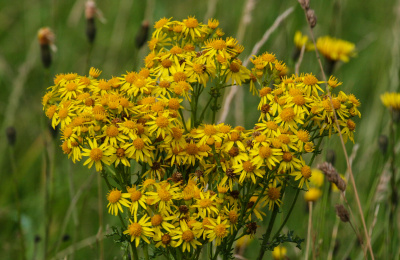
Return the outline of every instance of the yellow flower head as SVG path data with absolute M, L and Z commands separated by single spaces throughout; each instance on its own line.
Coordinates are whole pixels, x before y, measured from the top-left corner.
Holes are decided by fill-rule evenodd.
M 355 44 L 344 40 L 333 38 L 329 36 L 319 37 L 316 44 L 317 48 L 321 53 L 324 56 L 328 59 L 332 61 L 336 61 L 340 60 L 344 62 L 348 62 L 350 58 L 355 56 L 356 55 L 355 50 Z
M 388 108 L 395 110 L 400 110 L 400 93 L 396 93 L 392 92 L 392 93 L 387 92 L 382 95 L 381 96 L 381 100 L 384 106 L 385 106 Z

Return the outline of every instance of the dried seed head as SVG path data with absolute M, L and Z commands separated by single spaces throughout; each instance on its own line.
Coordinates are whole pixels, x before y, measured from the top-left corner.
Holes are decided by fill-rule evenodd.
M 45 68 L 49 68 L 51 64 L 52 60 L 51 52 L 50 51 L 50 47 L 56 48 L 55 47 L 54 43 L 55 39 L 55 35 L 54 34 L 49 27 L 44 27 L 39 30 L 38 35 L 38 39 L 41 49 L 41 59 L 43 64 Z
M 342 205 L 340 204 L 335 206 L 336 212 L 337 216 L 338 215 L 342 222 L 349 222 L 350 218 L 349 213 L 345 207 Z
M 145 20 L 144 22 L 143 20 L 141 27 L 138 32 L 136 36 L 135 41 L 136 46 L 138 49 L 142 47 L 147 41 L 149 29 L 149 22 Z
M 250 201 L 247 205 L 247 209 L 250 209 L 254 206 L 255 202 L 254 201 Z
M 340 191 L 345 191 L 346 187 L 346 185 L 345 181 L 341 178 L 336 170 L 332 165 L 331 163 L 325 162 L 324 163 L 317 166 L 317 168 L 321 170 L 326 176 L 329 182 L 336 184 L 336 185 Z
M 55 38 L 55 36 L 51 29 L 48 27 L 44 27 L 40 29 L 39 28 L 38 35 L 38 40 L 40 45 L 49 45 L 54 44 Z
M 195 173 L 195 175 L 199 178 L 203 176 L 204 174 L 204 172 L 200 170 L 196 170 Z
M 252 136 L 255 138 L 256 137 L 262 134 L 260 133 L 262 132 L 256 131 L 254 132 L 253 132 Z
M 188 206 L 184 205 L 182 205 L 178 207 L 180 208 L 179 209 L 180 213 L 185 214 L 189 211 L 189 210 Z
M 256 222 L 249 222 L 251 223 L 246 224 L 246 228 L 247 228 L 246 232 L 249 234 L 255 234 L 257 229 L 257 227 L 258 227 Z
M 8 127 L 6 130 L 6 134 L 8 143 L 10 146 L 14 146 L 16 141 L 16 129 L 13 127 Z
M 237 199 L 239 198 L 239 191 L 238 190 L 234 190 L 230 192 L 230 196 L 232 196 L 232 198 Z
M 379 148 L 383 154 L 386 154 L 388 146 L 388 137 L 385 135 L 380 135 L 378 141 Z
M 182 181 L 183 179 L 182 173 L 178 172 L 176 172 L 172 174 L 172 181 L 176 183 Z
M 310 0 L 298 0 L 298 1 L 303 9 L 308 10 L 310 6 Z
M 307 17 L 309 23 L 311 28 L 314 28 L 316 26 L 317 22 L 317 18 L 315 14 L 315 11 L 312 9 L 307 9 L 306 13 Z

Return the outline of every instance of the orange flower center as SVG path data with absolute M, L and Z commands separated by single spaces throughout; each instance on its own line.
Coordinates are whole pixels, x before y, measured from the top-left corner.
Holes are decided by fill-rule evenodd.
M 113 125 L 112 125 L 108 127 L 106 131 L 106 135 L 110 137 L 116 137 L 119 133 L 119 131 L 117 127 Z
M 287 108 L 283 109 L 280 115 L 282 120 L 282 121 L 287 122 L 289 122 L 294 119 L 295 115 L 295 113 L 293 109 L 289 107 L 290 108 Z
M 186 27 L 191 28 L 196 28 L 198 26 L 198 22 L 196 18 L 189 17 L 185 22 L 184 20 L 184 22 L 186 26 Z
M 151 224 L 154 226 L 158 226 L 162 223 L 163 219 L 163 217 L 161 215 L 157 214 L 155 215 L 151 218 Z
M 261 89 L 260 92 L 260 96 L 263 97 L 270 93 L 272 92 L 270 91 L 272 91 L 270 87 L 265 87 Z
M 183 232 L 182 235 L 182 239 L 187 242 L 190 242 L 194 239 L 194 235 L 192 231 L 191 230 L 187 230 Z
M 61 119 L 65 119 L 68 115 L 68 109 L 66 108 L 61 108 L 59 111 L 58 115 L 60 118 Z
M 172 62 L 170 59 L 166 59 L 162 61 L 161 64 L 164 68 L 168 68 L 172 66 L 173 63 Z
M 303 82 L 305 85 L 309 85 L 310 86 L 314 85 L 318 83 L 318 80 L 314 75 L 310 74 L 306 74 L 308 75 L 304 76 Z
M 171 236 L 167 234 L 164 234 L 161 239 L 161 241 L 164 245 L 168 245 L 171 241 Z
M 251 161 L 247 161 L 243 163 L 243 169 L 247 172 L 252 172 L 255 168 L 253 164 L 252 165 Z
M 227 46 L 225 41 L 221 39 L 217 40 L 215 40 L 210 44 L 213 49 L 218 50 L 222 50 L 226 48 Z
M 212 125 L 206 125 L 204 128 L 204 133 L 208 136 L 215 135 L 217 133 L 217 129 Z
M 280 197 L 280 193 L 279 189 L 274 187 L 270 187 L 268 190 L 268 196 L 270 200 L 274 201 L 279 199 Z
M 273 130 L 277 130 L 278 126 L 274 121 L 270 121 L 266 122 L 266 127 L 269 129 Z
M 183 72 L 176 72 L 173 76 L 175 82 L 183 81 L 187 80 L 185 79 L 187 78 L 185 73 Z
M 300 130 L 296 133 L 298 134 L 296 134 L 300 141 L 304 142 L 304 143 L 308 142 L 309 139 L 309 135 L 307 131 L 303 130 Z
M 203 68 L 206 68 L 202 66 L 205 66 L 201 64 L 193 64 L 193 71 L 197 73 L 198 74 L 203 74 Z
M 174 46 L 174 47 L 170 49 L 170 53 L 173 55 L 180 54 L 183 52 L 182 48 L 178 47 L 179 46 Z
M 171 200 L 172 196 L 169 192 L 169 191 L 163 188 L 159 188 L 161 189 L 158 189 L 158 194 L 161 200 L 163 201 L 167 201 Z
M 347 122 L 347 127 L 348 127 L 350 131 L 354 131 L 356 127 L 356 125 L 350 118 Z
M 202 208 L 206 208 L 212 205 L 212 200 L 205 198 L 206 199 L 201 199 L 199 202 L 200 207 Z
M 142 229 L 143 230 L 141 225 L 137 223 L 133 223 L 129 225 L 129 232 L 131 236 L 136 237 L 140 237 L 142 233 Z
M 103 151 L 99 148 L 93 148 L 90 153 L 90 157 L 92 160 L 96 162 L 101 160 L 103 156 Z
M 158 127 L 163 128 L 167 127 L 169 123 L 169 122 L 168 118 L 167 118 L 163 116 L 159 116 L 156 120 L 155 122 Z
M 217 237 L 218 237 L 222 238 L 226 236 L 227 232 L 226 226 L 223 224 L 219 224 L 215 226 L 214 231 Z
M 236 211 L 231 210 L 229 213 L 229 219 L 232 224 L 236 224 L 238 220 L 238 215 Z
M 295 95 L 293 98 L 293 103 L 299 106 L 303 106 L 306 102 L 305 98 L 301 95 Z
M 136 190 L 130 192 L 131 196 L 131 198 L 130 196 L 131 201 L 138 201 L 141 197 L 142 195 L 140 191 Z
M 197 145 L 193 143 L 188 143 L 190 144 L 187 144 L 186 150 L 187 154 L 191 155 L 195 155 L 197 154 L 199 149 L 198 149 Z
M 66 85 L 66 89 L 69 91 L 73 91 L 76 90 L 78 85 L 76 83 L 72 82 L 71 82 Z
M 116 203 L 121 199 L 122 195 L 121 191 L 117 190 L 112 190 L 108 195 L 107 200 L 111 203 Z
M 169 88 L 170 84 L 169 81 L 162 80 L 164 81 L 160 81 L 159 86 L 159 87 L 164 88 Z
M 270 157 L 272 154 L 272 149 L 270 147 L 266 147 L 264 146 L 259 149 L 259 153 L 260 157 L 265 159 L 266 158 Z
M 137 78 L 137 74 L 134 72 L 129 72 L 125 77 L 126 82 L 129 82 L 127 83 L 133 84 L 133 83 L 136 79 Z
M 144 141 L 140 138 L 136 138 L 133 142 L 133 146 L 138 150 L 142 150 L 143 149 L 145 145 Z
M 311 168 L 308 166 L 306 165 L 301 168 L 301 173 L 304 178 L 307 179 L 311 177 L 312 171 L 311 173 Z
M 293 156 L 292 155 L 290 152 L 284 152 L 283 155 L 282 159 L 286 162 L 290 162 L 291 161 Z
M 235 73 L 239 72 L 240 70 L 240 64 L 236 63 L 237 62 L 232 62 L 230 65 L 230 70 Z

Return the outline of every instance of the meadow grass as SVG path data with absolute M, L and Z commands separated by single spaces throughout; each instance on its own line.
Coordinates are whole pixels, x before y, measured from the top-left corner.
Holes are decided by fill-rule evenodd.
M 97 197 L 99 193 L 94 171 L 90 171 L 67 160 L 59 147 L 60 141 L 49 133 L 46 119 L 43 114 L 40 100 L 55 74 L 63 72 L 76 72 L 87 75 L 87 58 L 89 46 L 85 36 L 84 1 L 42 1 L 34 0 L 17 5 L 4 1 L 0 3 L 0 47 L 0 168 L 1 186 L 2 193 L 0 197 L 1 259 L 43 259 L 45 246 L 50 259 L 74 249 L 74 259 L 98 259 L 103 251 L 104 259 L 121 258 L 119 247 L 112 239 L 99 236 L 99 205 Z M 371 242 L 377 259 L 389 259 L 390 254 L 388 245 L 392 244 L 393 257 L 399 257 L 398 240 L 389 241 L 388 232 L 389 184 L 379 186 L 388 174 L 389 168 L 387 163 L 390 155 L 381 153 L 378 146 L 378 139 L 381 134 L 389 135 L 389 112 L 382 105 L 379 97 L 384 91 L 399 91 L 399 37 L 396 33 L 400 26 L 397 12 L 399 4 L 394 1 L 367 1 L 360 10 L 360 3 L 340 1 L 316 1 L 311 3 L 319 21 L 314 31 L 317 36 L 330 35 L 356 43 L 358 55 L 347 63 L 340 63 L 333 74 L 344 82 L 343 90 L 355 94 L 361 102 L 362 118 L 358 120 L 355 141 L 360 146 L 351 163 L 368 227 L 375 221 Z M 107 21 L 104 25 L 97 20 L 97 35 L 90 57 L 90 65 L 102 69 L 105 77 L 119 75 L 133 66 L 140 67 L 147 50 L 146 46 L 139 50 L 135 50 L 134 38 L 143 20 L 148 19 L 151 25 L 161 17 L 185 18 L 190 14 L 202 21 L 207 11 L 206 2 L 169 0 L 137 1 L 122 0 L 97 2 Z M 290 61 L 294 46 L 293 37 L 296 29 L 308 34 L 307 26 L 303 12 L 296 1 L 273 2 L 255 1 L 256 7 L 252 11 L 251 20 L 240 43 L 246 47 L 241 57 L 246 57 L 265 32 L 282 12 L 293 6 L 294 10 L 272 35 L 259 52 L 271 51 L 293 68 L 294 64 Z M 325 183 L 324 197 L 313 205 L 313 227 L 310 258 L 325 259 L 331 247 L 332 230 L 339 225 L 333 259 L 363 259 L 363 253 L 354 232 L 343 223 L 338 223 L 333 206 L 341 200 L 338 193 L 328 195 L 329 183 Z M 235 36 L 240 26 L 241 16 L 246 1 L 218 0 L 216 4 L 215 14 L 226 34 Z M 228 122 L 249 127 L 258 119 L 254 98 L 244 86 L 242 98 L 232 105 L 240 107 L 228 115 Z M 39 27 L 50 26 L 56 34 L 57 53 L 53 53 L 53 63 L 48 71 L 42 67 L 36 35 Z M 300 199 L 283 231 L 294 230 L 297 235 L 306 238 L 308 225 L 307 203 Z M 336 167 L 340 173 L 346 174 L 346 160 L 341 149 L 339 137 L 322 143 L 323 151 L 314 164 L 324 161 L 328 148 L 336 152 Z M 306 52 L 301 65 L 301 71 L 310 71 L 322 79 L 314 53 Z M 356 219 L 356 229 L 363 230 L 356 208 L 353 189 L 349 187 L 346 195 Z M 255 259 L 260 244 L 254 240 L 241 252 L 246 259 Z M 4 130 L 10 126 L 15 127 L 17 135 L 16 146 L 9 147 Z M 104 212 L 103 217 L 103 234 L 109 232 L 111 226 L 119 221 Z M 302 253 L 291 245 L 287 245 L 290 259 L 299 259 Z M 353 143 L 348 142 L 346 146 L 348 153 L 352 154 Z M 259 227 L 259 232 L 263 233 L 269 220 L 267 215 L 264 227 Z M 25 253 L 21 252 L 20 240 L 24 241 Z M 288 212 L 290 204 L 282 207 L 283 213 Z M 288 202 L 296 194 L 288 193 Z M 279 215 L 278 223 L 283 221 L 284 214 Z M 24 233 L 21 240 L 19 225 Z M 105 185 L 101 183 L 104 195 Z M 266 253 L 266 259 L 272 255 Z

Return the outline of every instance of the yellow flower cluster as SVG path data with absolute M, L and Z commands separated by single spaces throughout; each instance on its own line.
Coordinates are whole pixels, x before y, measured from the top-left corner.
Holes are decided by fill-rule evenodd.
M 234 38 L 222 38 L 223 32 L 218 27 L 218 20 L 210 19 L 207 25 L 200 23 L 193 16 L 180 21 L 163 18 L 154 24 L 155 30 L 149 43 L 150 53 L 145 59 L 145 67 L 138 72 L 127 72 L 119 77 L 99 79 L 101 71 L 92 68 L 87 77 L 71 73 L 57 75 L 42 101 L 46 116 L 51 120 L 53 127 L 59 125 L 62 133 L 62 150 L 75 162 L 84 159 L 84 164 L 103 172 L 103 177 L 112 179 L 116 183 L 107 196 L 109 212 L 114 215 L 122 214 L 128 208 L 129 224 L 124 232 L 138 248 L 140 242 L 153 243 L 160 248 L 178 248 L 192 253 L 206 243 L 214 241 L 217 245 L 235 241 L 227 238 L 245 226 L 244 233 L 254 234 L 252 218 L 262 219 L 266 212 L 280 206 L 284 187 L 289 183 L 296 187 L 307 186 L 312 173 L 301 155 L 315 151 L 315 140 L 339 132 L 333 119 L 335 110 L 344 139 L 353 140 L 355 124 L 350 118 L 361 115 L 358 109 L 360 103 L 353 94 L 348 95 L 341 91 L 330 100 L 319 85 L 323 83 L 312 74 L 286 76 L 287 66 L 273 54 L 268 52 L 250 59 L 254 66 L 251 70 L 247 69 L 237 57 L 244 49 Z M 258 122 L 252 130 L 223 124 L 204 124 L 204 114 L 210 103 L 217 101 L 218 97 L 210 90 L 210 98 L 202 113 L 196 113 L 200 109 L 197 100 L 208 84 L 217 92 L 234 84 L 249 84 L 251 91 L 260 97 L 258 109 L 262 112 Z M 327 83 L 332 90 L 341 84 L 332 76 Z M 191 119 L 184 119 L 184 110 L 190 110 Z M 184 104 L 190 104 L 190 109 L 185 109 Z

